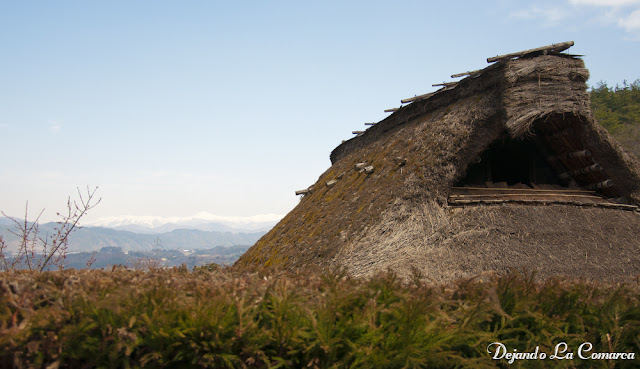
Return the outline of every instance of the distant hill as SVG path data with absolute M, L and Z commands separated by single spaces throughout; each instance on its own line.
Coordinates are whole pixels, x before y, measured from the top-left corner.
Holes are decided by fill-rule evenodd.
M 120 247 L 124 251 L 149 251 L 153 249 L 183 250 L 208 249 L 219 247 L 227 247 L 237 245 L 252 245 L 265 233 L 264 231 L 247 233 L 241 232 L 229 232 L 205 231 L 194 229 L 178 229 L 168 232 L 152 234 L 146 234 L 100 227 L 83 227 L 72 233 L 69 244 L 69 252 L 85 252 L 96 251 L 104 247 Z M 0 235 L 7 243 L 10 249 L 15 249 L 19 241 L 17 237 L 9 232 L 7 228 L 13 225 L 4 217 L 0 224 Z M 56 223 L 46 223 L 40 225 L 40 237 L 53 234 Z

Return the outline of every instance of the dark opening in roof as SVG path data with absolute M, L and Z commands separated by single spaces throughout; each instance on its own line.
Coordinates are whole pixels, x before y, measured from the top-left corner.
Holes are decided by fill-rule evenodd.
M 456 186 L 493 187 L 500 187 L 515 186 L 521 188 L 537 188 L 541 185 L 567 185 L 558 178 L 533 139 L 519 140 L 514 140 L 509 137 L 495 142 L 480 156 L 476 158 L 475 162 L 468 167 L 465 177 Z

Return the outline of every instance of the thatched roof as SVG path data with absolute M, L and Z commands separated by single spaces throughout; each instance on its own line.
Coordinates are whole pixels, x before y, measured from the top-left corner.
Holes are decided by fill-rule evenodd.
M 588 72 L 582 60 L 573 56 L 552 52 L 527 54 L 516 59 L 504 59 L 427 98 L 406 105 L 362 134 L 341 144 L 331 154 L 332 165 L 309 190 L 298 206 L 239 259 L 236 267 L 259 266 L 282 268 L 345 266 L 355 275 L 369 274 L 391 266 L 401 272 L 414 265 L 433 280 L 443 280 L 512 267 L 537 267 L 543 275 L 563 273 L 602 277 L 633 273 L 640 274 L 640 214 L 631 210 L 640 203 L 640 166 L 614 142 L 603 128 L 596 123 L 590 110 L 586 83 Z M 513 140 L 532 140 L 544 153 L 555 171 L 571 173 L 570 185 L 575 189 L 595 189 L 598 202 L 525 200 L 512 196 L 513 201 L 476 201 L 480 206 L 450 206 L 453 188 L 464 178 L 468 170 L 493 143 L 507 138 Z M 589 158 L 571 159 L 567 153 L 589 151 Z M 598 163 L 600 171 L 580 173 L 580 168 Z M 500 203 L 488 207 L 482 203 Z

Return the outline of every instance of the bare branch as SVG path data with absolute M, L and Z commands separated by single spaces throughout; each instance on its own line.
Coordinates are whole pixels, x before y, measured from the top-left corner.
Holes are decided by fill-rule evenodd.
M 28 200 L 25 205 L 25 212 L 24 219 L 22 222 L 1 212 L 4 217 L 10 220 L 14 223 L 14 230 L 9 229 L 9 232 L 20 239 L 20 244 L 18 250 L 18 254 L 14 259 L 12 263 L 12 268 L 22 263 L 23 258 L 26 263 L 29 270 L 36 269 L 35 260 L 36 256 L 35 252 L 39 229 L 38 230 L 39 220 L 43 213 L 44 209 L 40 212 L 35 221 L 29 224 L 28 217 Z
M 81 228 L 78 224 L 87 212 L 99 204 L 101 200 L 101 197 L 94 203 L 92 203 L 98 188 L 96 186 L 92 192 L 87 185 L 87 198 L 84 197 L 78 187 L 77 190 L 80 200 L 80 205 L 75 201 L 72 202 L 70 197 L 67 202 L 67 215 L 63 216 L 61 221 L 59 221 L 56 234 L 52 239 L 51 248 L 46 255 L 42 264 L 39 269 L 41 272 L 45 268 L 54 256 L 54 255 L 59 254 L 53 261 L 59 268 L 63 268 L 70 235 L 76 228 Z
M 80 228 L 79 223 L 86 213 L 100 203 L 101 198 L 96 200 L 95 197 L 98 187 L 94 188 L 92 192 L 88 186 L 84 196 L 78 187 L 79 203 L 68 198 L 66 215 L 56 214 L 62 218 L 54 229 L 54 234 L 46 237 L 39 236 L 39 220 L 45 210 L 43 209 L 32 223 L 28 221 L 28 201 L 25 206 L 24 220 L 19 220 L 0 212 L 6 218 L 13 222 L 13 229 L 9 229 L 10 233 L 18 237 L 20 243 L 16 255 L 9 266 L 5 253 L 7 247 L 4 240 L 0 237 L 0 270 L 18 269 L 24 261 L 28 269 L 42 271 L 51 263 L 55 264 L 59 269 L 64 269 L 69 239 L 72 232 Z
M 5 251 L 7 248 L 7 246 L 5 242 L 2 237 L 1 235 L 0 237 L 0 271 L 5 271 L 9 270 L 9 265 L 6 258 Z
M 96 255 L 97 251 L 94 251 L 92 254 L 91 258 L 87 260 L 86 265 L 89 270 L 93 264 L 96 260 Z

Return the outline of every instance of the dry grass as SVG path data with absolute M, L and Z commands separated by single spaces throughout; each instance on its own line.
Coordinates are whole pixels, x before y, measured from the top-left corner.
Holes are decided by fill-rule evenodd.
M 445 282 L 489 272 L 506 273 L 511 268 L 537 270 L 539 279 L 560 275 L 568 275 L 600 280 L 615 280 L 630 275 L 640 275 L 640 242 L 635 235 L 640 234 L 640 223 L 636 213 L 609 209 L 584 208 L 568 205 L 535 206 L 523 205 L 502 205 L 444 209 L 432 202 L 426 202 L 418 208 L 396 205 L 395 210 L 384 215 L 380 223 L 369 228 L 367 236 L 342 249 L 333 260 L 333 265 L 345 267 L 352 274 L 358 276 L 370 276 L 381 270 L 392 268 L 405 277 L 413 266 L 432 281 Z
M 505 105 L 507 113 L 507 121 L 506 125 L 513 137 L 521 137 L 531 132 L 533 123 L 552 114 L 569 114 L 586 117 L 590 116 L 589 97 L 585 83 L 589 77 L 589 73 L 582 60 L 568 57 L 564 58 L 555 56 L 542 56 L 534 58 L 522 59 L 507 62 L 505 68 L 506 85 L 505 92 Z

